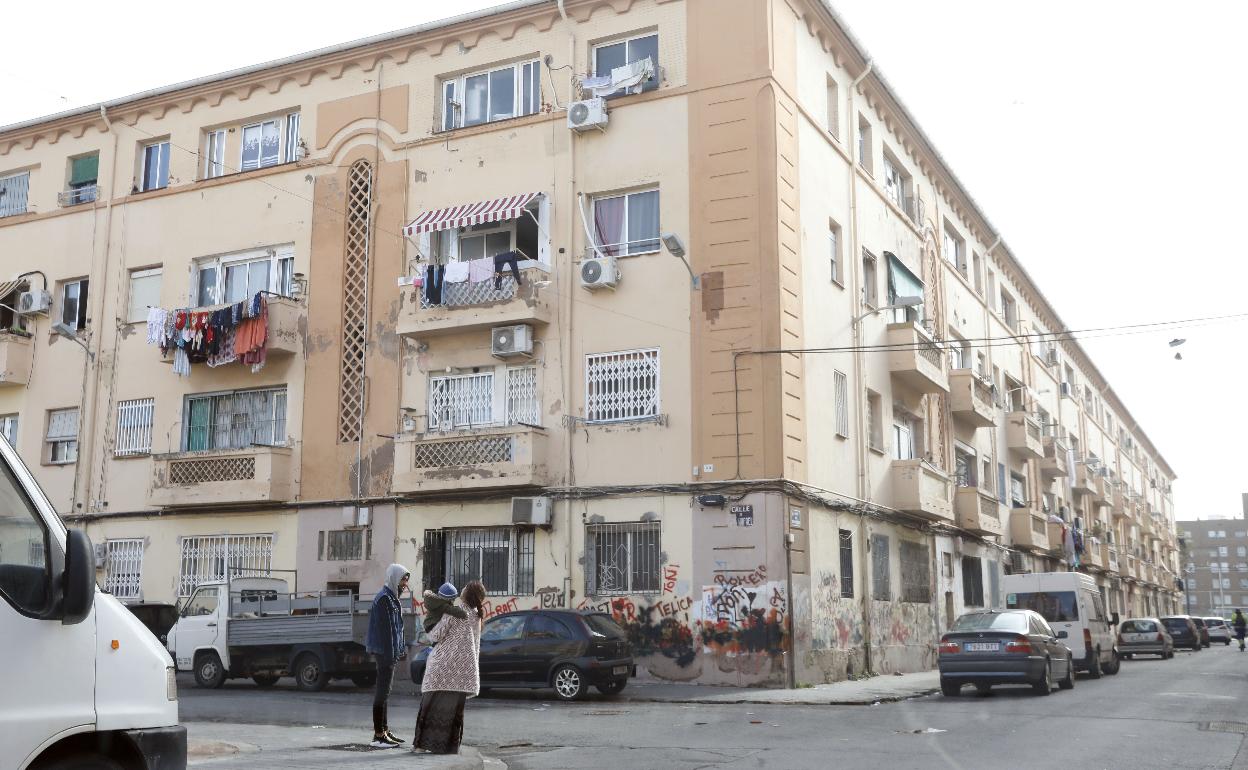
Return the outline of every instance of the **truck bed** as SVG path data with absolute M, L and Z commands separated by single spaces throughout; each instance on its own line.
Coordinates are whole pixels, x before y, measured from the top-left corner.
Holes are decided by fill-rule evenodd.
M 242 617 L 231 618 L 228 623 L 227 642 L 228 646 L 266 646 L 312 644 L 334 644 L 352 642 L 364 646 L 368 625 L 368 613 L 331 613 L 311 615 L 282 615 L 250 618 Z M 415 615 L 403 614 L 405 638 L 414 640 L 415 624 Z

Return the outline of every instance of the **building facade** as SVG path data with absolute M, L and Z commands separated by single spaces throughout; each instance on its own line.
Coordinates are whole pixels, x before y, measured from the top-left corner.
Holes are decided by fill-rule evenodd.
M 1182 566 L 1184 612 L 1195 615 L 1229 617 L 1236 608 L 1248 611 L 1248 493 L 1243 498 L 1243 518 L 1178 521 L 1177 526 L 1181 544 L 1180 555 Z
M 100 583 L 126 601 L 171 601 L 229 570 L 295 571 L 298 590 L 376 590 L 390 561 L 406 564 L 425 586 L 483 578 L 491 613 L 548 605 L 608 611 L 629 631 L 647 676 L 708 683 L 794 684 L 932 667 L 936 637 L 966 608 L 1001 605 L 1000 574 L 1077 568 L 1095 575 L 1109 609 L 1125 614 L 1177 609 L 1172 471 L 1138 425 L 832 10 L 819 0 L 533 0 L 0 129 L 0 251 L 7 271 L 5 311 L 0 423 L 63 514 L 100 544 Z M 221 334 L 241 336 L 248 321 L 265 326 L 264 355 L 221 360 Z M 150 310 L 167 311 L 186 350 L 149 343 Z

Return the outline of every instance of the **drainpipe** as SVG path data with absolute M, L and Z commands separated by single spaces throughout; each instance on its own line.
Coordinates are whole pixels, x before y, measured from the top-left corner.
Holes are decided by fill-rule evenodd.
M 792 552 L 795 536 L 791 530 L 786 530 L 784 540 L 788 605 L 787 620 L 787 629 L 789 637 L 789 662 L 786 673 L 786 686 L 790 689 L 796 689 L 797 646 L 794 630 L 794 616 L 796 609 L 795 599 L 793 589 Z M 785 498 L 785 508 L 791 503 Z M 783 510 L 781 521 L 784 522 Z
M 571 250 L 575 237 L 576 217 L 568 216 L 566 237 L 569 251 L 566 256 L 568 270 L 559 271 L 557 264 L 559 255 L 552 241 L 551 248 L 551 267 L 562 275 L 557 274 L 553 285 L 556 291 L 560 291 L 560 277 L 567 280 L 567 296 L 560 296 L 560 313 L 565 319 L 559 331 L 561 339 L 566 341 L 567 356 L 561 356 L 561 372 L 564 410 L 568 410 L 571 401 L 573 368 L 570 364 L 573 341 L 571 333 L 575 303 L 571 294 L 575 291 L 571 269 L 575 257 Z M 566 537 L 564 596 L 566 607 L 574 607 L 572 593 L 573 586 L 574 536 L 573 499 L 569 496 L 564 502 Z M 566 199 L 577 203 L 578 211 L 580 206 L 576 188 L 576 136 L 572 135 L 568 144 L 569 170 Z M 570 487 L 574 485 L 573 442 L 576 434 L 576 422 L 572 421 L 565 434 L 565 484 Z M 557 0 L 558 13 L 568 29 L 568 61 L 575 68 L 576 44 L 575 29 L 566 11 L 565 0 Z M 552 130 L 557 131 L 560 127 L 558 123 L 552 123 Z

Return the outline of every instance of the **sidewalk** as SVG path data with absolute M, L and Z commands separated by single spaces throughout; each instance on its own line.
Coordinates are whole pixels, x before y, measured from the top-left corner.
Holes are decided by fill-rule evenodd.
M 652 679 L 632 679 L 622 693 L 611 700 L 634 702 L 655 702 L 717 704 L 869 705 L 879 702 L 892 702 L 939 692 L 939 672 L 933 670 L 899 675 L 882 675 L 859 681 L 845 681 L 798 689 L 770 689 L 675 683 Z M 417 695 L 420 689 L 401 671 L 395 677 L 393 692 L 410 695 Z M 605 699 L 595 691 L 591 690 L 591 699 Z
M 299 727 L 190 721 L 185 723 L 188 733 L 188 765 L 209 770 L 251 770 L 255 768 L 331 768 L 335 770 L 359 770 L 363 768 L 417 768 L 435 770 L 506 770 L 506 765 L 500 761 L 482 756 L 474 747 L 462 747 L 459 756 L 412 754 L 407 746 L 391 749 L 374 749 L 360 742 L 360 730 L 318 726 Z

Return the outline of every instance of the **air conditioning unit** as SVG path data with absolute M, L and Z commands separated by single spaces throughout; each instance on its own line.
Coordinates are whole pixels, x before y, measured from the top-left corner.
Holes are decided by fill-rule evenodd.
M 1070 382 L 1062 382 L 1060 385 L 1060 395 L 1063 397 L 1074 398 L 1074 388 Z
M 621 276 L 614 256 L 603 256 L 583 259 L 580 266 L 580 280 L 582 288 L 590 290 L 608 289 L 615 290 L 620 280 Z
M 512 524 L 540 527 L 551 527 L 551 502 L 549 498 L 541 497 L 513 497 L 511 500 Z
M 493 356 L 501 358 L 520 356 L 532 356 L 533 342 L 532 328 L 528 325 L 521 324 L 491 328 L 491 352 Z
M 567 115 L 567 124 L 570 129 L 579 133 L 591 129 L 596 129 L 604 131 L 608 123 L 608 115 L 605 98 L 595 98 L 587 100 L 570 103 Z
M 28 291 L 20 294 L 18 302 L 18 312 L 23 315 L 46 314 L 49 312 L 51 305 L 51 297 L 49 293 L 45 291 Z
M 1011 571 L 1015 574 L 1020 574 L 1025 573 L 1028 571 L 1025 566 L 1023 554 L 1020 552 L 1015 551 L 1010 553 L 1010 565 Z
M 106 566 L 107 550 L 107 546 L 103 543 L 93 544 L 95 567 L 97 569 L 102 569 Z

